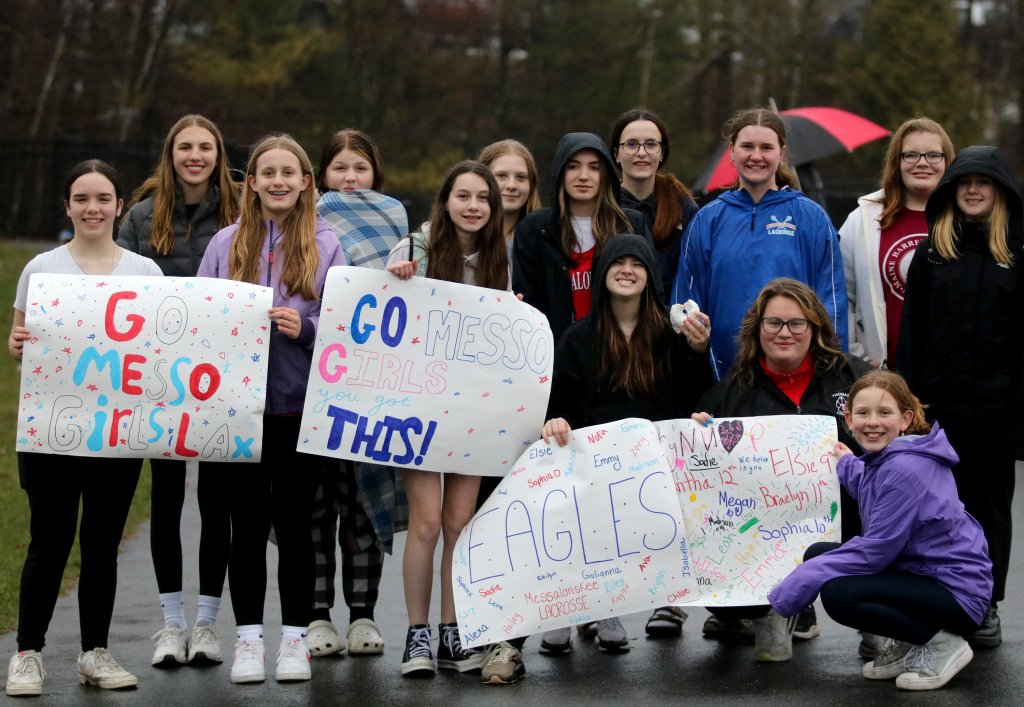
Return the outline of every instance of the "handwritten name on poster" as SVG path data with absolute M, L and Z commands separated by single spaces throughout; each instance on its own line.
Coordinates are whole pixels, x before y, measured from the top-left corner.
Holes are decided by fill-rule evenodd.
M 836 422 L 833 417 L 792 415 L 721 419 L 706 427 L 689 419 L 657 422 L 662 440 L 674 470 L 676 488 L 690 544 L 692 563 L 699 587 L 699 596 L 688 603 L 709 606 L 755 605 L 767 603 L 767 593 L 801 561 L 805 549 L 814 542 L 840 539 L 839 486 L 832 449 L 837 440 Z
M 553 340 L 546 317 L 510 293 L 418 277 L 405 282 L 388 273 L 353 267 L 337 267 L 328 272 L 300 434 L 299 451 L 394 466 L 479 475 L 503 475 L 524 449 L 536 440 L 546 412 L 553 358 Z
M 30 279 L 25 323 L 32 337 L 24 344 L 17 441 L 17 450 L 86 456 L 117 456 L 252 462 L 260 459 L 270 323 L 267 312 L 272 302 L 270 289 L 245 283 L 210 278 L 112 277 L 36 274 Z
M 648 609 L 692 598 L 697 590 L 670 465 L 653 424 L 645 420 L 631 419 L 573 431 L 566 447 L 536 442 L 526 451 L 462 533 L 454 551 L 452 574 L 461 638 L 465 645 L 474 646 L 570 625 Z

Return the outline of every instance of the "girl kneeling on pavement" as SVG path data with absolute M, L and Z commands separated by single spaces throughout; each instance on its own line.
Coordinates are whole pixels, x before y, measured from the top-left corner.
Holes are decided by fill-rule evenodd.
M 837 622 L 873 634 L 890 636 L 882 653 L 863 666 L 862 675 L 873 680 L 895 679 L 898 689 L 931 691 L 944 685 L 972 660 L 973 652 L 962 636 L 976 631 L 988 608 L 993 586 L 992 567 L 983 530 L 959 500 L 952 470 L 959 460 L 938 423 L 929 426 L 922 406 L 900 375 L 884 369 L 865 374 L 852 387 L 844 421 L 865 453 L 858 459 L 842 442 L 835 446 L 840 483 L 858 502 L 863 529 L 861 535 L 843 543 L 817 543 L 806 550 L 805 561 L 768 595 L 770 603 L 781 616 L 793 616 L 820 594 L 825 611 Z

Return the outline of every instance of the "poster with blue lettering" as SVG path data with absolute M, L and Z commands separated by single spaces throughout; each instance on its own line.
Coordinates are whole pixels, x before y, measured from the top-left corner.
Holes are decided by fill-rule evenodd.
M 16 450 L 86 456 L 117 456 L 252 462 L 260 459 L 270 321 L 267 312 L 272 302 L 271 289 L 240 282 L 205 278 L 122 277 L 34 274 L 30 279 L 25 323 L 31 335 L 24 345 Z
M 647 420 L 630 419 L 573 431 L 565 448 L 537 441 L 524 454 L 463 531 L 454 550 L 452 576 L 462 644 L 475 646 L 684 601 L 698 593 L 671 469 L 656 427 Z
M 403 281 L 390 273 L 357 267 L 335 267 L 328 272 L 300 432 L 298 451 L 394 466 L 477 475 L 504 475 L 521 453 L 538 438 L 547 407 L 553 358 L 553 341 L 547 318 L 511 293 L 418 277 Z
M 839 486 L 832 449 L 837 440 L 837 425 L 834 417 L 791 415 L 719 419 L 707 427 L 688 419 L 656 422 L 674 471 L 675 485 L 690 542 L 691 561 L 699 586 L 699 595 L 688 603 L 709 606 L 732 606 L 766 604 L 767 593 L 801 561 L 805 549 L 814 542 L 840 540 Z

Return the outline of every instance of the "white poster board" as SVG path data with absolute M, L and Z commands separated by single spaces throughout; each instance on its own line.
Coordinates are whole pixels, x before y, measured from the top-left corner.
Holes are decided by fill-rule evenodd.
M 245 283 L 211 278 L 111 277 L 75 275 L 33 274 L 30 279 L 25 321 L 31 337 L 24 343 L 16 450 L 86 456 L 112 456 L 252 462 L 260 460 L 270 324 L 271 289 Z
M 357 267 L 334 267 L 328 273 L 300 434 L 298 451 L 378 464 L 477 475 L 503 475 L 538 436 L 546 411 L 553 360 L 553 341 L 546 317 L 507 292 L 417 277 L 404 282 L 390 273 Z

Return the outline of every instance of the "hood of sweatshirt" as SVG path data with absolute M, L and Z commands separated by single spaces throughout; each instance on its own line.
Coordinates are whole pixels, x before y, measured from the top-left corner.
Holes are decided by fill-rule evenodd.
M 938 423 L 933 423 L 932 428 L 927 434 L 896 439 L 883 450 L 865 455 L 863 459 L 866 465 L 882 464 L 891 453 L 907 453 L 930 458 L 944 465 L 952 467 L 959 463 L 959 458 L 949 442 L 945 433 L 940 427 Z
M 962 177 L 974 173 L 986 175 L 996 181 L 1002 188 L 1007 198 L 1007 205 L 1011 223 L 1020 224 L 1024 215 L 1024 204 L 1011 166 L 1007 158 L 996 146 L 969 146 L 960 151 L 945 173 L 929 199 L 926 208 L 926 214 L 929 224 L 933 223 L 950 201 L 955 201 L 957 181 Z
M 617 234 L 609 239 L 601 253 L 600 258 L 595 261 L 591 285 L 592 311 L 599 312 L 601 303 L 607 292 L 606 279 L 608 271 L 615 260 L 627 256 L 633 256 L 642 262 L 647 273 L 646 291 L 661 304 L 661 299 L 658 294 L 659 282 L 658 268 L 655 254 L 650 245 L 643 237 L 632 234 Z
M 594 150 L 606 164 L 606 178 L 610 181 L 616 203 L 618 203 L 620 195 L 620 185 L 615 169 L 615 163 L 607 146 L 599 136 L 593 133 L 585 132 L 572 132 L 562 136 L 558 143 L 552 165 L 549 201 L 556 220 L 560 217 L 558 194 L 562 187 L 563 177 L 566 166 L 571 157 L 581 150 L 588 149 Z

